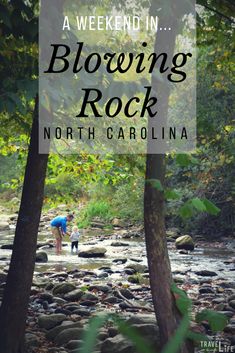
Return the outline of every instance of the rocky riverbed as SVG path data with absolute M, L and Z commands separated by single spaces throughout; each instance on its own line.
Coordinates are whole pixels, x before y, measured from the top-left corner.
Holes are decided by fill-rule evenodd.
M 55 211 L 42 217 L 38 240 L 38 250 L 28 312 L 26 340 L 29 348 L 29 352 L 36 353 L 42 352 L 75 353 L 81 344 L 82 335 L 90 317 L 95 314 L 107 312 L 118 313 L 139 330 L 147 340 L 157 348 L 159 344 L 159 337 L 153 309 L 149 283 L 149 278 L 143 234 L 143 229 L 132 226 L 123 229 L 117 223 L 112 231 L 103 229 L 101 224 L 93 224 L 100 227 L 83 231 L 79 247 L 79 255 L 71 254 L 68 239 L 64 241 L 62 255 L 56 257 L 50 233 L 49 222 Z M 218 242 L 207 243 L 202 237 L 194 237 L 192 246 L 191 239 L 188 240 L 189 247 L 185 246 L 176 249 L 175 239 L 181 236 L 176 229 L 168 230 L 168 245 L 174 279 L 177 284 L 186 291 L 193 301 L 193 309 L 194 313 L 204 308 L 212 308 L 224 313 L 228 318 L 228 324 L 223 332 L 217 337 L 223 344 L 235 346 L 235 283 L 234 279 L 235 263 L 234 241 L 228 238 Z M 0 226 L 0 295 L 3 293 L 11 252 L 16 215 L 2 215 Z M 120 334 L 112 324 L 108 323 L 100 331 L 96 348 L 96 352 L 107 353 L 131 353 L 136 351 L 132 344 Z M 213 336 L 206 322 L 205 323 L 195 329 Z

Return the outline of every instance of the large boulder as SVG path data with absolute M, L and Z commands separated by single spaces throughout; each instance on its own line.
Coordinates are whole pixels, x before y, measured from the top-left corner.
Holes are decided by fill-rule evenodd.
M 48 256 L 46 252 L 44 251 L 37 251 L 36 256 L 36 262 L 40 263 L 44 263 L 48 262 Z
M 175 244 L 177 249 L 179 249 L 190 250 L 190 251 L 194 250 L 194 243 L 192 237 L 188 235 L 183 235 L 176 239 Z
M 63 321 L 66 319 L 66 315 L 62 314 L 52 314 L 50 315 L 40 315 L 38 318 L 38 324 L 40 328 L 44 328 L 48 330 L 53 328 L 57 326 Z
M 94 247 L 83 251 L 80 251 L 78 255 L 80 257 L 89 258 L 104 257 L 106 252 L 108 251 L 104 248 L 100 247 Z

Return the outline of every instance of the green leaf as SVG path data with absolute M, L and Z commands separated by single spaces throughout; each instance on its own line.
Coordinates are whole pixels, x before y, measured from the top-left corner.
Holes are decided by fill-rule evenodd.
M 178 154 L 176 157 L 176 161 L 179 165 L 183 167 L 188 167 L 186 166 L 190 165 L 191 161 L 190 160 L 190 156 L 186 154 Z
M 180 207 L 179 212 L 179 213 L 181 217 L 186 219 L 192 217 L 193 213 L 193 208 L 191 203 L 187 201 L 184 205 Z
M 206 208 L 206 210 L 209 214 L 213 215 L 217 215 L 220 211 L 220 209 L 210 201 L 208 199 L 204 199 L 203 202 Z
M 191 164 L 198 164 L 198 163 L 197 159 L 189 154 L 179 154 L 176 156 L 176 160 L 177 164 L 178 164 L 182 167 L 187 167 Z
M 164 190 L 164 189 L 162 185 L 160 180 L 156 179 L 148 179 L 147 178 L 146 183 L 150 183 L 151 184 L 153 188 L 157 189 L 159 191 L 163 192 Z
M 176 303 L 176 305 L 182 315 L 188 315 L 191 307 L 192 303 L 191 299 L 188 297 L 186 292 L 179 288 L 177 286 L 174 282 L 171 286 L 171 290 L 174 295 Z
M 177 192 L 174 190 L 170 189 L 166 189 L 164 192 L 165 198 L 168 200 L 176 200 L 181 198 L 181 194 Z
M 196 332 L 194 332 L 190 330 L 189 332 L 188 330 L 187 337 L 187 338 L 195 342 L 208 341 L 209 341 L 209 338 L 204 334 Z
M 196 209 L 199 211 L 203 212 L 206 211 L 206 207 L 203 201 L 198 198 L 193 198 L 191 201 L 192 204 L 195 208 Z
M 210 324 L 211 329 L 214 333 L 220 331 L 221 331 L 224 329 L 228 322 L 228 319 L 226 315 L 222 314 L 212 310 L 205 309 L 196 315 L 196 320 L 199 324 L 200 323 L 203 321 L 208 321 L 209 326 Z

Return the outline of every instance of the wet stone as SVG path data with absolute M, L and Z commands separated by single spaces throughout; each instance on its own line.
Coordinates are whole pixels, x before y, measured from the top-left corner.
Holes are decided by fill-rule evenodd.
M 76 286 L 74 284 L 67 282 L 64 283 L 56 285 L 53 289 L 53 294 L 56 295 L 61 294 L 65 294 L 70 292 L 74 290 L 75 288 L 76 290 Z
M 81 299 L 84 294 L 84 292 L 83 291 L 79 289 L 74 289 L 76 290 L 73 290 L 64 295 L 64 299 L 66 299 L 68 301 L 76 301 Z
M 39 327 L 44 328 L 48 330 L 55 327 L 55 326 L 59 325 L 62 321 L 66 319 L 66 316 L 63 314 L 54 314 L 50 315 L 40 315 L 38 318 L 38 323 Z
M 60 346 L 65 344 L 72 340 L 78 340 L 82 337 L 83 333 L 83 329 L 79 328 L 64 328 L 64 330 L 57 335 L 54 340 L 55 340 L 55 343 Z
M 208 286 L 204 286 L 200 288 L 199 287 L 199 292 L 200 294 L 204 294 L 209 293 L 214 294 L 215 292 L 213 288 Z
M 64 330 L 66 329 L 73 328 L 81 328 L 82 326 L 80 322 L 76 322 L 71 324 L 65 325 L 60 325 L 50 330 L 46 333 L 46 338 L 49 340 L 54 340 L 56 336 Z

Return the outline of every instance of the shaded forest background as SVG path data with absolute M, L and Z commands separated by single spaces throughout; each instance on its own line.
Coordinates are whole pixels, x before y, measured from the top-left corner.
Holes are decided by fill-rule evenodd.
M 197 151 L 193 156 L 181 155 L 167 155 L 167 164 L 166 183 L 168 188 L 174 188 L 174 194 L 167 203 L 167 225 L 181 228 L 182 230 L 205 234 L 212 238 L 231 233 L 234 228 L 235 218 L 232 206 L 235 192 L 234 179 L 234 87 L 232 51 L 234 39 L 234 24 L 232 14 L 234 9 L 230 1 L 217 1 L 207 2 L 199 1 L 198 7 L 197 40 L 198 49 L 197 68 L 197 122 L 198 138 Z M 33 2 L 31 7 L 25 6 L 23 1 L 19 1 L 14 11 L 7 13 L 5 5 L 1 5 L 1 32 L 6 35 L 1 45 L 0 54 L 1 101 L 0 106 L 1 121 L 0 148 L 0 163 L 1 167 L 0 184 L 0 201 L 9 205 L 13 208 L 18 206 L 21 193 L 35 95 L 37 91 L 37 62 L 38 48 L 36 40 L 37 36 L 37 2 Z M 145 156 L 137 155 L 106 155 L 102 156 L 82 154 L 63 157 L 52 154 L 49 159 L 44 200 L 44 207 L 49 208 L 64 203 L 74 206 L 84 205 L 80 218 L 80 227 L 87 227 L 94 218 L 102 219 L 110 227 L 114 217 L 128 222 L 126 223 L 143 222 L 143 198 L 145 163 Z M 216 218 L 192 207 L 183 207 L 193 197 L 208 198 L 222 210 Z M 19 32 L 24 30 L 26 20 L 27 24 L 27 33 Z M 6 37 L 12 30 L 15 37 Z M 8 71 L 3 71 L 7 64 Z M 29 25 L 32 31 L 28 31 Z

